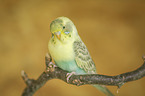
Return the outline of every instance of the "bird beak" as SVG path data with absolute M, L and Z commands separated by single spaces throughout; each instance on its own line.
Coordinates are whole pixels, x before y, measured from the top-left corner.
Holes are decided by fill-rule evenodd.
M 56 37 L 60 40 L 61 36 L 61 32 L 59 31 L 57 32 L 55 32 Z

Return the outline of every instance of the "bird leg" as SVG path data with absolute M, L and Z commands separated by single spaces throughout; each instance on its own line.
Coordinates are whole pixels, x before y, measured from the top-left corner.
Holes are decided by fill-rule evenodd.
M 69 82 L 69 78 L 73 75 L 77 73 L 74 72 L 70 72 L 72 73 L 67 73 L 66 78 L 67 76 L 67 82 Z

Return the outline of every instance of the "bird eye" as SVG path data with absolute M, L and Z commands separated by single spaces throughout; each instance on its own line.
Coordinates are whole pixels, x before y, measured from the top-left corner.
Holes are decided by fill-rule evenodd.
M 63 29 L 65 29 L 65 26 L 63 26 Z
M 64 32 L 65 34 L 69 34 L 71 32 Z

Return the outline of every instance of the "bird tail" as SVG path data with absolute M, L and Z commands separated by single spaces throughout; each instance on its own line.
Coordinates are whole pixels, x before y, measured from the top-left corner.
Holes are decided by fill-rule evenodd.
M 109 89 L 104 86 L 100 85 L 93 85 L 94 87 L 101 91 L 105 94 L 107 95 L 105 96 L 114 96 L 109 90 Z

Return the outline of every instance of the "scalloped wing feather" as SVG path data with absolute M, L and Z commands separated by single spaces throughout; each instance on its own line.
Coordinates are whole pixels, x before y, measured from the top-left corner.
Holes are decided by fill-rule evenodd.
M 77 64 L 81 69 L 85 70 L 85 72 L 91 74 L 95 74 L 96 72 L 96 68 L 94 63 L 89 53 L 87 48 L 84 43 L 80 40 L 76 41 L 75 41 L 73 45 L 75 56 L 75 60 Z

